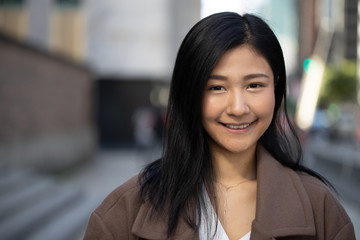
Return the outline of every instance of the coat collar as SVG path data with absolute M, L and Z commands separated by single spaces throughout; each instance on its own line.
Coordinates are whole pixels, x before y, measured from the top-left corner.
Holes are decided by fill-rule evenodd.
M 283 166 L 276 160 L 259 144 L 257 151 L 257 176 L 258 182 L 256 215 L 252 225 L 252 232 L 251 239 L 273 239 L 277 237 L 294 236 L 315 236 L 316 233 L 312 207 L 310 200 L 302 182 L 297 173 Z
M 257 192 L 257 203 L 255 219 L 252 224 L 251 235 L 251 239 L 274 239 L 278 237 L 293 236 L 315 236 L 315 225 L 310 200 L 302 183 L 298 175 L 293 171 L 283 166 L 276 160 L 260 145 L 257 150 L 257 179 L 258 183 Z M 132 228 L 132 233 L 140 237 L 148 239 L 166 239 L 167 225 L 166 220 L 166 213 L 163 214 L 164 217 L 158 217 L 152 218 L 150 205 L 147 202 L 141 205 Z M 191 228 L 186 224 L 185 220 L 181 217 L 177 230 L 173 239 L 198 239 L 198 234 L 193 232 Z

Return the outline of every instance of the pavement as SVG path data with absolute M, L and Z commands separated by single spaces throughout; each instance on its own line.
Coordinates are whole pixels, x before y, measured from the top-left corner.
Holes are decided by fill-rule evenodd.
M 325 136 L 319 135 L 312 135 L 309 139 L 304 149 L 304 164 L 316 171 L 326 178 L 335 188 L 337 192 L 337 197 L 342 204 L 353 222 L 357 239 L 360 239 L 360 142 L 333 141 Z
M 159 149 L 155 148 L 154 150 L 123 149 L 117 150 L 103 150 L 98 152 L 93 160 L 75 169 L 61 177 L 62 178 L 61 183 L 73 187 L 75 186 L 83 192 L 87 199 L 87 201 L 94 203 L 92 207 L 88 211 L 89 215 L 102 201 L 107 195 L 117 187 L 133 176 L 140 172 L 142 168 L 155 159 L 159 157 Z M 85 231 L 85 225 L 84 225 L 76 239 L 82 239 Z
M 138 173 L 150 160 L 157 158 L 155 150 L 121 149 L 114 151 L 99 151 L 93 159 L 56 174 L 43 173 L 30 169 L 20 169 L 0 168 L 0 233 L 1 239 L 12 240 L 49 240 L 77 240 L 82 239 L 91 213 L 111 191 L 131 177 Z

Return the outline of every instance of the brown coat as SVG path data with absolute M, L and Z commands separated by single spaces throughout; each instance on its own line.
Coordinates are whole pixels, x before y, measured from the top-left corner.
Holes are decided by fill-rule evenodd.
M 257 171 L 258 181 L 256 215 L 251 228 L 251 240 L 291 239 L 346 240 L 355 240 L 354 229 L 350 219 L 338 201 L 323 183 L 311 176 L 296 172 L 282 165 L 277 161 L 263 148 L 259 147 L 257 155 Z M 137 175 L 112 192 L 92 214 L 90 218 L 84 239 L 123 240 L 134 240 L 139 238 L 152 239 L 166 239 L 166 233 L 167 225 L 165 219 L 150 219 L 150 207 L 148 203 L 142 204 L 138 198 L 139 188 L 137 181 Z M 181 218 L 175 236 L 171 239 L 199 239 L 198 235 Z

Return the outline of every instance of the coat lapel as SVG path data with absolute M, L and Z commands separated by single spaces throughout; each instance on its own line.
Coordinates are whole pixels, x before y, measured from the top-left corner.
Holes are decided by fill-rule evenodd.
M 253 222 L 252 227 L 251 239 L 275 239 L 276 237 L 303 236 L 315 236 L 315 230 L 314 219 L 310 200 L 302 183 L 297 173 L 283 166 L 268 153 L 260 144 L 257 151 L 257 177 L 258 181 L 257 198 L 256 216 Z

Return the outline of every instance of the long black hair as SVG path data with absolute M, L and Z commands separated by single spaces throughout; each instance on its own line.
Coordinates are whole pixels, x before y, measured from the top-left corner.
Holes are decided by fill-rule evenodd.
M 266 23 L 258 17 L 250 14 L 241 15 L 230 12 L 212 14 L 198 22 L 189 32 L 185 38 L 179 50 L 173 72 L 167 114 L 167 132 L 165 133 L 163 154 L 162 158 L 148 165 L 141 173 L 139 178 L 141 186 L 140 196 L 143 201 L 149 201 L 155 214 L 161 214 L 165 207 L 168 214 L 168 236 L 173 235 L 181 215 L 193 229 L 197 231 L 201 211 L 204 201 L 201 188 L 205 184 L 210 194 L 214 194 L 213 182 L 214 178 L 214 173 L 209 149 L 206 140 L 207 136 L 202 126 L 201 107 L 204 88 L 212 70 L 223 54 L 228 50 L 246 43 L 266 59 L 270 66 L 274 75 L 275 87 L 275 106 L 272 122 L 259 141 L 279 162 L 297 171 L 303 171 L 325 181 L 321 176 L 300 164 L 301 154 L 301 145 L 286 110 L 286 76 L 284 59 L 281 47 L 275 35 Z M 285 130 L 284 121 L 293 137 L 289 138 Z

